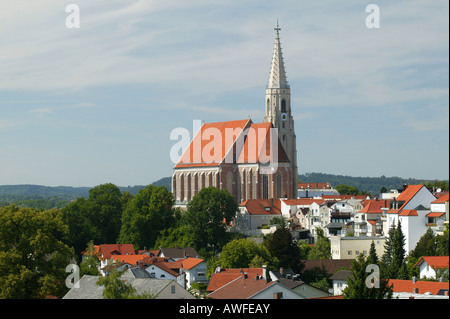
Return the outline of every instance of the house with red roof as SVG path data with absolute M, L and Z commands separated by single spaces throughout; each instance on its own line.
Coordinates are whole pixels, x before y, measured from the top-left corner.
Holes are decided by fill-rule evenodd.
M 436 197 L 423 185 L 405 185 L 405 188 L 401 194 L 390 202 L 390 208 L 386 212 L 384 227 L 384 234 L 388 234 L 389 229 L 395 224 L 397 226 L 400 222 L 402 225 L 402 230 L 405 237 L 405 250 L 407 253 L 414 249 L 418 241 L 426 232 L 428 228 L 428 218 L 427 216 L 430 212 L 431 202 L 435 201 Z
M 212 299 L 305 299 L 300 294 L 277 281 L 269 281 L 256 277 L 252 277 L 245 274 L 240 274 L 239 276 L 207 295 L 207 298 Z
M 449 263 L 449 256 L 422 256 L 419 261 L 413 266 L 419 268 L 419 274 L 420 278 L 430 278 L 439 279 L 438 276 L 443 276 L 446 274 L 448 279 Z
M 257 278 L 261 280 L 266 280 L 268 275 L 266 268 L 224 268 L 218 267 L 211 277 L 207 288 L 207 292 L 211 293 L 217 290 L 223 286 L 240 277 L 244 275 L 247 277 L 256 279 Z
M 390 205 L 390 200 L 382 200 L 377 198 L 375 199 L 367 199 L 361 202 L 363 208 L 359 212 L 355 213 L 353 217 L 354 227 L 354 236 L 370 236 L 383 235 L 383 224 L 382 215 L 389 209 Z
M 239 210 L 232 224 L 233 229 L 240 232 L 248 234 L 255 233 L 266 225 L 270 225 L 270 222 L 273 218 L 282 216 L 281 207 L 281 199 L 249 199 L 239 204 Z
M 133 244 L 102 244 L 98 246 L 98 255 L 100 262 L 100 271 L 104 277 L 107 273 L 102 270 L 103 269 L 114 261 L 114 257 L 122 255 L 136 255 Z
M 449 195 L 448 193 L 439 197 L 435 200 L 431 202 L 431 212 L 427 216 L 429 225 L 438 235 L 442 235 L 445 229 L 445 225 L 448 225 L 449 219 Z
M 449 283 L 447 282 L 419 281 L 415 280 L 405 280 L 391 279 L 388 281 L 388 285 L 392 286 L 393 292 L 392 299 L 449 299 Z

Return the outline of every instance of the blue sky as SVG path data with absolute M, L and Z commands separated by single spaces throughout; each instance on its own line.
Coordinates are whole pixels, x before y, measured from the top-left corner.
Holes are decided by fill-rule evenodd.
M 145 185 L 172 174 L 170 150 L 176 142 L 170 140 L 170 132 L 179 126 L 192 131 L 193 119 L 210 122 L 251 118 L 256 123 L 263 121 L 265 87 L 268 81 L 277 17 L 280 22 L 280 34 L 288 80 L 291 86 L 292 108 L 296 129 L 299 173 L 318 172 L 356 176 L 394 176 L 433 179 L 449 179 L 449 28 L 448 0 L 424 1 L 316 1 L 312 0 L 258 1 L 176 0 L 171 1 L 118 0 L 106 1 L 70 0 L 14 1 L 0 0 L 0 185 L 21 184 L 93 186 L 109 182 L 122 186 Z M 65 24 L 67 4 L 78 4 L 80 11 L 80 29 L 68 29 Z M 380 29 L 366 28 L 366 5 L 376 3 L 380 9 Z

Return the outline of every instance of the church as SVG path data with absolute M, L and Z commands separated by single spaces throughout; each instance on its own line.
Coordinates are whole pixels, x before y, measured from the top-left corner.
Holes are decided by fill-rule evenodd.
M 277 24 L 275 41 L 269 79 L 265 92 L 265 115 L 263 123 L 253 123 L 251 119 L 209 123 L 204 123 L 198 131 L 174 168 L 172 179 L 172 192 L 174 196 L 176 206 L 184 206 L 203 188 L 211 186 L 226 190 L 235 197 L 238 204 L 249 199 L 290 198 L 297 198 L 297 157 L 295 128 L 291 108 L 291 100 L 290 87 L 287 80 L 282 53 L 279 32 L 281 30 Z

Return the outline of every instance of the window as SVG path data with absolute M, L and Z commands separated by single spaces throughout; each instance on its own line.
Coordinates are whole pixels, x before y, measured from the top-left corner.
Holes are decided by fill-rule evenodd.
M 284 113 L 286 113 L 286 101 L 283 99 L 281 103 L 281 111 Z
M 171 294 L 175 294 L 176 292 L 176 287 L 177 286 L 173 285 L 171 287 Z
M 282 177 L 279 173 L 277 176 L 277 186 L 276 184 L 277 190 L 277 198 L 281 198 L 282 182 Z
M 352 251 L 350 249 L 348 252 L 348 255 L 352 255 Z
M 263 175 L 263 199 L 268 199 L 269 197 L 269 188 L 268 190 L 269 185 L 268 181 L 268 177 L 267 175 Z

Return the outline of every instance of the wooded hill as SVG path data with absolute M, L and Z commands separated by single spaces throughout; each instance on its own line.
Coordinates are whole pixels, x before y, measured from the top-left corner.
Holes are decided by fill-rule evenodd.
M 88 198 L 90 187 L 78 187 L 62 186 L 54 187 L 35 185 L 5 185 L 0 187 L 0 206 L 5 206 L 11 203 L 32 207 L 39 207 L 47 209 L 64 207 L 70 200 L 74 200 L 79 197 Z M 319 173 L 306 173 L 298 176 L 300 182 L 330 183 L 334 188 L 338 185 L 347 185 L 355 187 L 361 192 L 365 191 L 369 193 L 373 196 L 378 196 L 383 187 L 388 191 L 392 189 L 402 189 L 404 184 L 426 184 L 428 187 L 431 183 L 444 190 L 448 190 L 448 181 L 436 182 L 436 181 L 411 178 L 389 177 L 384 176 L 378 177 L 356 177 Z M 152 183 L 154 186 L 165 186 L 169 191 L 171 188 L 171 177 L 166 177 Z M 146 186 L 138 186 L 119 187 L 122 192 L 126 191 L 134 195 L 138 193 L 138 191 Z

